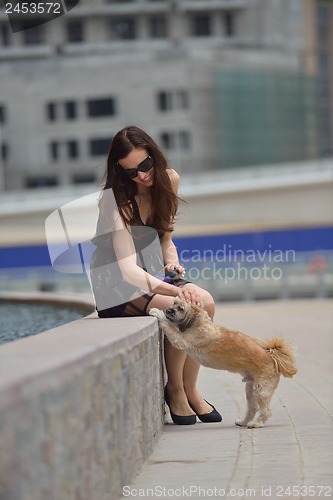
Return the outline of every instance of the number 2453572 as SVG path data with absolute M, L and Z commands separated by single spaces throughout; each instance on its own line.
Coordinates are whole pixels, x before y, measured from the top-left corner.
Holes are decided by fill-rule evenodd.
M 5 9 L 7 14 L 62 14 L 61 4 L 58 2 L 40 2 L 36 3 L 18 2 L 13 6 L 14 2 L 12 3 L 7 2 L 5 5 Z

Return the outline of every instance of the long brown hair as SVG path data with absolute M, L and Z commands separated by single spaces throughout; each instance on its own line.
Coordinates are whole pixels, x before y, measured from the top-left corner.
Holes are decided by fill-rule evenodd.
M 121 217 L 127 227 L 133 221 L 134 215 L 132 206 L 134 198 L 137 193 L 137 184 L 131 179 L 123 175 L 119 172 L 118 161 L 124 158 L 135 148 L 139 148 L 146 149 L 148 153 L 154 160 L 154 177 L 153 184 L 150 188 L 152 213 L 153 221 L 152 225 L 158 231 L 173 231 L 173 222 L 176 216 L 178 208 L 178 200 L 180 199 L 174 191 L 167 170 L 167 162 L 166 158 L 154 140 L 143 130 L 135 126 L 127 126 L 118 132 L 113 139 L 108 154 L 106 170 L 103 181 L 104 185 L 103 190 L 112 188 Z

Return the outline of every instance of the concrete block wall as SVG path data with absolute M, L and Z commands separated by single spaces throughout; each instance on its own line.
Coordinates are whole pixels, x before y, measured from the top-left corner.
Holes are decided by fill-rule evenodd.
M 164 422 L 163 403 L 163 378 L 162 347 L 156 319 L 147 317 L 131 318 L 99 319 L 93 314 L 85 318 L 29 338 L 0 346 L 0 500 L 111 500 L 117 498 L 125 484 L 129 484 L 153 449 L 161 434 Z

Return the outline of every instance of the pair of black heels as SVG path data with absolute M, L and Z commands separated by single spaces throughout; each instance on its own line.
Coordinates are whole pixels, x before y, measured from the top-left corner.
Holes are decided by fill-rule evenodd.
M 222 417 L 218 411 L 216 410 L 214 406 L 209 403 L 205 400 L 213 409 L 211 412 L 205 414 L 201 414 L 182 416 L 177 415 L 172 412 L 170 405 L 169 395 L 168 394 L 166 386 L 164 390 L 164 395 L 165 401 L 169 408 L 171 417 L 173 422 L 178 425 L 192 425 L 196 423 L 196 417 L 198 417 L 201 421 L 205 423 L 216 422 L 222 422 Z M 190 405 L 194 412 L 196 410 Z

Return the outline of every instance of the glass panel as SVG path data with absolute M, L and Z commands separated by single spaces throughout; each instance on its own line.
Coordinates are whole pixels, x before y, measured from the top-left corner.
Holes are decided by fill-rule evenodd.
M 110 146 L 111 140 L 111 138 L 99 138 L 97 139 L 91 139 L 89 143 L 90 155 L 92 156 L 107 155 Z
M 44 26 L 36 26 L 32 28 L 27 25 L 26 29 L 23 24 L 21 28 L 22 30 L 23 43 L 26 45 L 40 45 L 44 43 L 45 39 L 45 33 Z
M 115 100 L 112 98 L 102 98 L 98 99 L 94 99 L 87 101 L 88 115 L 91 117 L 97 117 L 110 116 L 115 114 Z
M 174 149 L 175 145 L 175 138 L 173 133 L 165 132 L 166 133 L 161 133 L 160 138 L 161 136 L 161 141 L 163 148 L 168 149 L 166 150 Z
M 67 33 L 67 41 L 71 43 L 79 43 L 84 41 L 84 26 L 82 21 L 77 20 L 75 21 L 71 21 L 67 22 L 67 27 L 66 25 Z
M 79 155 L 79 149 L 77 141 L 73 140 L 72 141 L 68 141 L 67 144 L 68 157 L 71 158 L 77 158 Z
M 68 119 L 72 119 L 76 118 L 77 114 L 77 110 L 76 103 L 75 101 L 68 101 L 66 102 L 65 103 L 65 110 L 66 118 Z
M 191 20 L 191 31 L 190 31 L 192 36 L 207 36 L 211 35 L 211 15 L 209 14 L 201 13 L 203 14 L 198 14 L 192 15 Z
M 47 103 L 46 106 L 47 119 L 50 121 L 55 121 L 56 119 L 56 104 L 51 102 L 49 103 Z
M 0 124 L 4 124 L 6 121 L 6 107 L 2 105 L 0 105 Z
M 149 28 L 150 36 L 153 38 L 166 38 L 167 36 L 167 26 L 166 17 L 164 16 L 153 16 L 149 18 Z
M 115 40 L 122 40 L 133 39 L 137 38 L 136 27 L 136 23 L 134 18 L 126 17 L 112 20 L 110 23 L 111 34 L 111 38 Z
M 54 142 L 56 141 L 52 142 L 51 142 L 49 146 L 50 146 L 50 153 L 51 157 L 53 160 L 57 160 L 59 157 L 59 146 L 58 142 Z
M 55 176 L 53 177 L 47 177 L 40 176 L 36 177 L 27 177 L 25 182 L 25 186 L 28 188 L 41 188 L 54 186 L 58 185 L 58 180 Z

